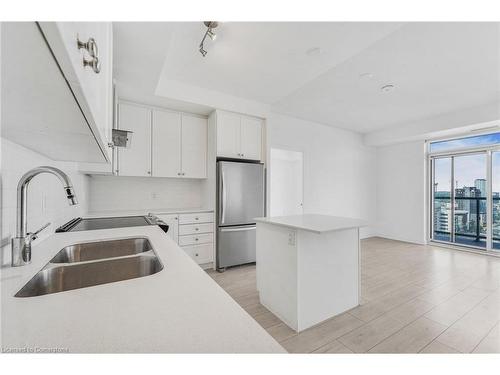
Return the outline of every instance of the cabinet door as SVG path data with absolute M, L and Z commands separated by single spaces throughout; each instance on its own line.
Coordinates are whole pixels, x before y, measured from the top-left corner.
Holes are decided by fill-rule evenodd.
M 221 112 L 217 114 L 217 156 L 223 157 L 238 158 L 240 157 L 240 116 L 235 114 Z
M 192 178 L 207 178 L 207 120 L 205 119 L 187 115 L 183 115 L 182 118 L 181 154 L 182 176 Z
M 152 175 L 156 177 L 181 177 L 181 115 L 178 113 L 156 110 L 152 110 Z
M 253 118 L 243 117 L 241 119 L 241 157 L 245 159 L 259 160 L 261 159 L 262 139 L 262 120 Z
M 132 131 L 131 144 L 129 148 L 118 148 L 118 175 L 123 176 L 151 176 L 151 111 L 144 107 L 120 103 L 119 108 L 118 128 L 124 130 Z
M 71 87 L 73 94 L 78 102 L 87 120 L 97 136 L 97 140 L 107 159 L 111 162 L 112 150 L 108 145 L 111 140 L 111 136 L 113 108 L 112 100 L 113 94 L 112 84 L 113 48 L 112 26 L 111 22 L 41 22 L 40 26 L 51 48 L 66 79 Z M 78 49 L 77 40 L 87 42 L 92 37 L 97 47 L 97 56 L 101 70 L 96 72 L 89 66 L 84 65 L 84 60 L 93 60 L 86 49 Z
M 167 214 L 163 215 L 159 214 L 161 215 L 154 215 L 156 216 L 163 221 L 169 226 L 169 231 L 168 229 L 167 235 L 171 237 L 177 244 L 178 242 L 178 215 L 176 214 Z

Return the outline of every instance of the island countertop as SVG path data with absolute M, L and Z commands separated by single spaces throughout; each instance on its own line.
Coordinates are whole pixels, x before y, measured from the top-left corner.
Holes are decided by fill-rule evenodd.
M 277 353 L 284 352 L 283 348 L 220 287 L 180 248 L 156 226 L 124 228 L 62 233 L 57 233 L 38 243 L 33 243 L 32 264 L 16 268 L 6 267 L 1 270 L 1 316 L 2 322 L 1 343 L 3 351 L 30 350 L 57 350 L 78 353 L 84 352 L 103 353 L 117 352 L 122 353 Z M 132 237 L 147 237 L 164 267 L 159 273 L 144 277 L 35 297 L 18 298 L 13 295 L 40 270 L 63 247 L 76 243 Z
M 280 216 L 274 217 L 263 217 L 254 219 L 256 222 L 261 223 L 272 224 L 296 229 L 308 231 L 319 234 L 332 231 L 362 227 L 368 225 L 368 222 L 364 220 L 353 218 L 341 217 L 319 214 L 303 214 L 301 215 Z

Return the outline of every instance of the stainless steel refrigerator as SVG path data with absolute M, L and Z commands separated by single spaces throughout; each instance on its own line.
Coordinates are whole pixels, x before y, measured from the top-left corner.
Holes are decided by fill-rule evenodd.
M 228 161 L 217 161 L 217 247 L 216 266 L 219 271 L 227 267 L 249 263 L 256 261 L 255 241 L 256 231 L 255 217 L 261 217 L 265 215 L 265 188 L 264 165 L 260 163 L 251 163 Z

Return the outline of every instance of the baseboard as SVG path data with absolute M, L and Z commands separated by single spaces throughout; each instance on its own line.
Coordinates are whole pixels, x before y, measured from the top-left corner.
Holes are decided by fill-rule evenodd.
M 399 236 L 394 236 L 386 235 L 381 233 L 377 233 L 370 237 L 378 237 L 396 241 L 406 242 L 408 243 L 420 245 L 425 245 L 427 244 L 425 240 L 418 241 L 418 240 L 407 238 Z

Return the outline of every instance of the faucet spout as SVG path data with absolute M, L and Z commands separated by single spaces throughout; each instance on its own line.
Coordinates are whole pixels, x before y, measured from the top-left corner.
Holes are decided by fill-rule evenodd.
M 64 172 L 57 168 L 48 166 L 41 166 L 32 169 L 23 175 L 20 180 L 17 187 L 17 209 L 16 232 L 16 237 L 12 239 L 12 266 L 20 266 L 31 262 L 31 242 L 28 238 L 27 227 L 27 196 L 29 183 L 36 175 L 43 173 L 49 173 L 55 175 L 62 183 L 66 197 L 70 205 L 76 205 L 77 201 L 71 181 L 69 177 Z

